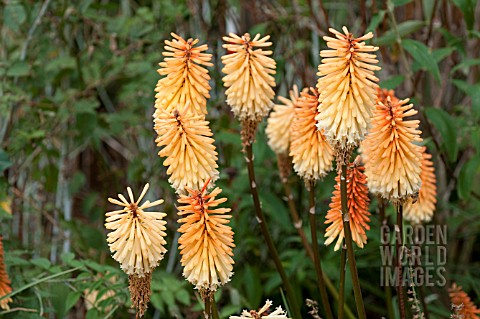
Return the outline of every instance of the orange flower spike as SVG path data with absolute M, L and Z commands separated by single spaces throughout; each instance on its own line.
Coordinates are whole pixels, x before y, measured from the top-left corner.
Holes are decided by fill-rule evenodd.
M 421 170 L 420 179 L 421 177 L 421 184 L 418 199 L 415 203 L 413 199 L 409 199 L 404 206 L 404 218 L 415 224 L 432 221 L 431 220 L 435 210 L 435 205 L 437 201 L 436 196 L 437 195 L 435 169 L 432 160 L 431 162 L 432 155 L 426 152 L 426 147 L 423 146 L 420 151 L 422 155 Z
M 322 132 L 322 131 L 317 129 L 316 125 L 315 117 L 318 113 L 318 92 L 311 87 L 311 94 L 305 90 L 301 92 L 301 97 L 296 101 L 295 108 L 295 117 L 292 124 L 290 154 L 293 158 L 294 169 L 306 182 L 315 181 L 324 177 L 333 168 L 333 151 Z
M 181 195 L 178 201 L 180 205 L 178 214 L 183 217 L 178 220 L 181 225 L 178 231 L 182 234 L 179 239 L 179 249 L 182 256 L 181 261 L 184 270 L 183 274 L 187 280 L 193 284 L 203 294 L 214 291 L 220 286 L 228 282 L 233 274 L 233 252 L 231 248 L 235 247 L 233 240 L 234 233 L 228 223 L 232 216 L 225 213 L 231 212 L 231 208 L 216 208 L 220 204 L 226 202 L 226 198 L 215 199 L 222 191 L 218 187 L 207 194 L 207 185 L 211 181 L 207 180 L 201 191 L 187 188 L 189 195 Z
M 405 201 L 408 197 L 415 196 L 420 189 L 421 181 L 420 177 L 422 157 L 418 146 L 413 142 L 421 142 L 418 120 L 405 120 L 406 117 L 412 116 L 418 113 L 411 104 L 407 104 L 410 99 L 399 100 L 388 97 L 386 103 L 378 101 L 372 122 L 372 127 L 366 141 L 363 145 L 365 149 L 363 153 L 368 149 L 368 159 L 365 164 L 370 190 L 388 200 L 399 201 Z
M 463 291 L 461 286 L 457 286 L 454 282 L 452 286 L 449 290 L 449 295 L 451 302 L 452 307 L 457 313 L 455 314 L 461 315 L 461 319 L 480 319 L 479 315 L 480 311 L 471 300 L 467 293 Z
M 7 295 L 12 292 L 11 283 L 7 272 L 5 263 L 4 258 L 3 238 L 4 237 L 0 236 L 0 297 L 6 296 Z M 9 310 L 10 308 L 8 304 L 12 302 L 12 298 L 5 298 L 0 301 L 0 308 L 4 309 L 5 310 Z
M 357 244 L 358 247 L 363 248 L 367 241 L 366 230 L 369 230 L 370 214 L 368 210 L 369 204 L 368 190 L 366 176 L 364 173 L 364 167 L 360 165 L 361 158 L 358 156 L 354 163 L 349 164 L 347 168 L 347 190 L 348 206 L 350 221 L 350 227 L 353 241 Z M 330 209 L 327 214 L 325 224 L 331 224 L 326 230 L 325 237 L 328 237 L 324 245 L 329 245 L 336 239 L 335 251 L 339 249 L 344 238 L 343 223 L 341 208 L 340 175 L 337 175 L 335 188 L 333 195 L 331 204 L 329 205 Z
M 159 80 L 155 88 L 156 94 L 155 109 L 170 112 L 179 108 L 183 108 L 190 101 L 189 112 L 195 115 L 203 115 L 207 113 L 206 106 L 206 100 L 210 97 L 209 92 L 211 88 L 208 83 L 210 77 L 207 70 L 203 66 L 213 67 L 211 61 L 212 55 L 204 52 L 209 47 L 205 44 L 195 47 L 199 41 L 198 39 L 190 39 L 186 40 L 172 32 L 172 41 L 165 40 L 165 51 L 161 54 L 166 57 L 163 62 L 159 63 L 160 67 L 158 74 L 166 76 Z M 159 111 L 155 111 L 154 117 L 157 117 Z

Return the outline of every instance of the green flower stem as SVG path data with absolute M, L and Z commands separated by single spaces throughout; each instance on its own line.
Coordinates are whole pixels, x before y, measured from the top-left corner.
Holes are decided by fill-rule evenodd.
M 346 266 L 346 255 L 347 253 L 346 248 L 344 244 L 342 244 L 341 258 L 340 277 L 339 297 L 338 300 L 338 319 L 343 319 L 344 317 L 345 308 L 344 297 L 345 284 Z
M 250 184 L 250 188 L 253 200 L 256 217 L 265 241 L 272 259 L 281 278 L 289 303 L 292 314 L 291 315 L 293 319 L 298 319 L 302 318 L 291 285 L 281 262 L 277 251 L 267 227 L 266 220 L 263 213 L 260 202 L 254 170 L 253 157 L 252 143 L 248 143 L 245 147 L 246 155 L 246 159 L 248 170 Z
M 400 315 L 401 319 L 406 319 L 405 308 L 405 303 L 403 290 L 402 283 L 403 274 L 402 267 L 402 254 L 401 250 L 403 249 L 403 205 L 398 203 L 397 208 L 397 225 L 398 229 L 395 230 L 399 232 L 396 237 L 396 256 L 397 266 L 396 264 L 397 272 L 397 292 L 399 305 Z
M 315 186 L 313 182 L 309 185 L 309 218 L 311 229 L 312 242 L 315 268 L 317 277 L 318 285 L 322 302 L 326 315 L 327 319 L 334 319 L 333 315 L 328 298 L 327 292 L 324 280 L 324 276 L 321 264 L 318 241 L 317 236 L 316 213 L 315 208 L 316 204 L 315 195 Z

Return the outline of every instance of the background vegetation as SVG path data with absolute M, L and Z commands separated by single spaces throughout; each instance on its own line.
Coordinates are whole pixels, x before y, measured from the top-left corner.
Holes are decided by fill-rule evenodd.
M 237 123 L 226 104 L 221 79 L 221 36 L 231 31 L 270 34 L 273 42 L 274 57 L 278 64 L 276 93 L 284 95 L 295 82 L 301 87 L 315 85 L 319 51 L 326 47 L 322 38 L 330 26 L 340 29 L 344 24 L 357 36 L 367 31 L 375 32 L 374 44 L 380 47 L 381 87 L 395 89 L 400 98 L 411 97 L 418 111 L 425 142 L 433 156 L 438 180 L 438 205 L 433 224 L 448 225 L 448 244 L 447 285 L 456 280 L 478 302 L 480 297 L 480 253 L 478 242 L 480 231 L 480 195 L 478 177 L 480 162 L 480 68 L 480 5 L 474 0 L 320 1 L 316 0 L 274 1 L 259 0 L 95 1 L 28 1 L 2 0 L 0 4 L 0 203 L 1 233 L 4 237 L 5 256 L 14 291 L 18 291 L 9 311 L 0 312 L 6 318 L 131 318 L 126 278 L 109 254 L 104 227 L 104 212 L 110 209 L 106 198 L 124 190 L 128 184 L 138 191 L 146 181 L 153 187 L 152 196 L 165 198 L 164 211 L 168 213 L 168 254 L 154 274 L 152 302 L 147 318 L 196 318 L 200 316 L 202 305 L 197 294 L 182 277 L 176 245 L 177 233 L 175 198 L 155 146 L 152 118 L 157 63 L 162 60 L 163 40 L 170 38 L 171 31 L 185 37 L 198 38 L 209 45 L 216 66 L 210 68 L 212 90 L 208 115 L 218 148 L 222 187 L 234 214 L 232 226 L 236 234 L 235 273 L 232 282 L 218 292 L 217 297 L 222 319 L 246 307 L 257 308 L 267 297 L 283 305 L 280 283 L 254 218 Z M 276 169 L 276 158 L 266 143 L 262 125 L 254 148 L 256 166 L 263 204 L 273 236 L 299 299 L 317 298 L 314 269 L 303 249 L 289 216 Z M 386 313 L 385 296 L 380 285 L 379 223 L 375 201 L 371 205 L 372 221 L 365 249 L 356 251 L 359 274 L 369 318 L 379 318 Z M 446 287 L 428 287 L 425 292 L 432 318 L 448 318 L 450 310 Z M 331 246 L 322 249 L 324 270 L 338 287 L 340 255 Z M 317 187 L 321 230 L 333 187 L 333 173 Z M 307 198 L 301 181 L 292 175 L 291 179 L 299 211 L 306 217 Z M 350 285 L 347 281 L 348 304 L 354 304 Z

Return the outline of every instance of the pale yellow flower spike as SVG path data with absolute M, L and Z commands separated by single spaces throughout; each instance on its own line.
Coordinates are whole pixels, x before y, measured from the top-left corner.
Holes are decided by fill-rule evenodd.
M 149 187 L 147 183 L 138 199 L 135 202 L 131 187 L 127 188 L 129 199 L 128 201 L 122 194 L 118 194 L 119 199 L 107 198 L 110 203 L 121 206 L 122 209 L 105 213 L 106 221 L 105 225 L 106 229 L 111 230 L 108 234 L 107 240 L 114 259 L 119 262 L 123 271 L 128 274 L 143 277 L 147 274 L 151 273 L 163 258 L 166 251 L 164 247 L 166 243 L 165 238 L 166 222 L 162 219 L 167 215 L 162 212 L 147 212 L 146 209 L 163 204 L 163 199 L 157 200 L 151 203 L 147 200 L 143 204 L 139 204 L 145 195 Z
M 420 149 L 422 155 L 421 172 L 420 176 L 422 185 L 421 183 L 418 199 L 415 203 L 414 199 L 409 199 L 404 206 L 404 219 L 410 221 L 414 224 L 418 224 L 431 221 L 435 210 L 435 205 L 437 201 L 436 196 L 436 182 L 435 169 L 431 160 L 432 156 L 426 152 L 426 148 L 425 146 Z
M 319 94 L 319 113 L 316 117 L 319 129 L 324 129 L 326 138 L 338 153 L 343 153 L 354 148 L 363 140 L 369 129 L 375 100 L 378 79 L 373 73 L 381 68 L 375 65 L 378 61 L 375 54 L 371 53 L 377 51 L 378 47 L 366 45 L 364 41 L 374 37 L 371 32 L 359 38 L 354 38 L 347 28 L 343 27 L 344 35 L 330 27 L 329 31 L 334 34 L 335 38 L 325 36 L 324 39 L 330 49 L 320 51 L 322 60 L 317 73 L 320 77 L 317 84 Z M 344 158 L 338 158 L 343 162 Z
M 404 203 L 409 197 L 416 196 L 421 186 L 421 157 L 420 148 L 414 142 L 421 142 L 418 120 L 405 120 L 405 118 L 417 114 L 416 110 L 412 109 L 413 105 L 408 103 L 409 99 L 399 100 L 388 97 L 385 104 L 379 101 L 375 109 L 371 130 L 363 147 L 363 153 L 368 155 L 365 164 L 366 173 L 370 190 L 388 200 Z
M 231 248 L 235 247 L 233 239 L 234 234 L 228 223 L 232 216 L 225 214 L 230 212 L 231 208 L 217 208 L 219 204 L 226 202 L 226 198 L 215 199 L 221 192 L 221 188 L 216 188 L 208 194 L 207 190 L 208 180 L 200 191 L 187 188 L 189 196 L 181 195 L 178 201 L 180 205 L 178 214 L 183 217 L 177 221 L 181 224 L 178 231 L 182 234 L 178 240 L 181 257 L 181 263 L 184 267 L 183 276 L 199 290 L 202 296 L 208 295 L 222 285 L 228 282 L 233 274 L 233 252 Z
M 249 318 L 262 319 L 266 318 L 271 319 L 290 319 L 287 315 L 286 311 L 283 310 L 281 306 L 277 307 L 273 312 L 269 313 L 268 312 L 270 308 L 273 304 L 270 300 L 267 300 L 264 306 L 257 311 L 255 310 L 243 310 L 241 315 L 239 316 L 230 316 L 229 319 L 240 319 Z
M 276 154 L 286 154 L 289 150 L 291 139 L 291 126 L 295 116 L 294 105 L 299 97 L 298 87 L 294 85 L 292 90 L 290 90 L 290 99 L 279 96 L 278 100 L 284 104 L 275 104 L 272 112 L 271 112 L 267 121 L 266 133 L 268 138 L 268 144 Z
M 323 135 L 323 131 L 317 130 L 315 117 L 318 112 L 318 96 L 317 91 L 311 88 L 312 95 L 304 90 L 295 105 L 295 118 L 291 127 L 291 139 L 290 154 L 293 158 L 294 169 L 300 177 L 301 177 L 307 182 L 313 182 L 324 177 L 333 168 L 333 150 Z
M 222 46 L 228 51 L 226 55 L 222 57 L 222 61 L 225 66 L 222 70 L 226 75 L 223 79 L 226 89 L 227 103 L 231 107 L 235 116 L 242 120 L 250 120 L 258 122 L 267 115 L 273 105 L 272 100 L 274 96 L 275 78 L 271 75 L 275 74 L 276 63 L 270 56 L 273 52 L 269 50 L 263 50 L 263 48 L 271 46 L 272 42 L 267 42 L 270 36 L 261 37 L 258 33 L 252 40 L 247 32 L 241 37 L 231 33 L 222 39 L 227 43 Z
M 209 48 L 206 44 L 195 47 L 199 40 L 197 39 L 191 39 L 185 40 L 181 37 L 173 33 L 170 33 L 174 39 L 165 41 L 165 52 L 162 53 L 165 58 L 163 62 L 159 63 L 160 67 L 158 74 L 166 76 L 159 80 L 155 88 L 156 94 L 155 109 L 170 112 L 176 109 L 183 108 L 189 102 L 190 107 L 188 112 L 198 115 L 203 115 L 207 113 L 206 104 L 206 100 L 210 97 L 209 92 L 211 88 L 208 83 L 210 77 L 207 69 L 201 66 L 214 66 L 210 62 L 212 55 L 204 52 Z M 159 111 L 155 111 L 154 118 L 158 115 Z
M 162 157 L 166 157 L 163 165 L 168 166 L 167 173 L 169 176 L 169 182 L 178 194 L 186 194 L 186 188 L 200 189 L 209 178 L 214 182 L 218 179 L 219 173 L 217 169 L 217 153 L 215 150 L 213 135 L 208 125 L 210 123 L 204 119 L 203 115 L 193 115 L 188 112 L 188 103 L 181 113 L 175 109 L 172 113 L 160 112 L 155 120 L 155 130 L 158 134 L 156 142 L 159 147 L 163 147 L 158 154 Z

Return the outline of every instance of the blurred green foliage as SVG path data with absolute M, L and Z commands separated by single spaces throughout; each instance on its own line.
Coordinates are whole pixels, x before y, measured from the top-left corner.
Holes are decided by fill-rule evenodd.
M 172 31 L 186 37 L 194 37 L 209 45 L 215 64 L 210 70 L 212 90 L 208 114 L 218 150 L 221 175 L 218 185 L 222 187 L 234 214 L 232 225 L 235 232 L 235 276 L 216 296 L 222 319 L 245 308 L 257 308 L 268 298 L 283 305 L 279 276 L 275 271 L 255 221 L 237 124 L 225 103 L 221 79 L 221 36 L 228 31 L 271 33 L 277 66 L 277 93 L 283 96 L 295 82 L 302 87 L 315 85 L 319 50 L 325 48 L 323 38 L 330 26 L 338 28 L 346 24 L 356 36 L 367 30 L 375 33 L 374 44 L 380 46 L 381 87 L 394 89 L 400 98 L 411 97 L 419 113 L 424 140 L 434 159 L 438 181 L 438 203 L 434 223 L 448 225 L 448 281 L 458 281 L 476 301 L 480 295 L 480 282 L 478 237 L 480 232 L 479 206 L 480 128 L 480 57 L 479 4 L 475 0 L 369 1 L 267 1 L 263 0 L 143 1 L 3 0 L 0 5 L 0 203 L 1 233 L 4 237 L 7 264 L 15 295 L 11 311 L 0 312 L 6 318 L 132 318 L 126 277 L 109 255 L 103 223 L 105 211 L 110 210 L 106 198 L 124 190 L 128 184 L 136 190 L 148 181 L 152 186 L 151 196 L 165 198 L 164 211 L 168 213 L 168 255 L 154 274 L 149 318 L 198 318 L 203 310 L 199 296 L 183 278 L 175 240 L 176 222 L 175 198 L 156 148 L 152 120 L 155 82 L 160 78 L 155 70 L 162 59 L 163 42 Z M 318 299 L 315 284 L 315 273 L 291 222 L 277 172 L 275 155 L 268 147 L 262 124 L 254 148 L 257 179 L 261 184 L 261 198 L 273 237 L 299 300 Z M 386 315 L 385 296 L 379 284 L 380 254 L 380 224 L 374 199 L 371 209 L 373 213 L 368 245 L 356 254 L 369 319 Z M 446 318 L 450 312 L 446 287 L 431 287 L 425 292 L 429 302 L 430 318 Z M 330 247 L 321 247 L 325 274 L 338 286 L 340 256 Z M 318 187 L 318 214 L 326 213 L 334 182 L 333 172 Z M 299 212 L 306 217 L 307 196 L 301 181 L 292 175 L 291 180 Z M 351 283 L 347 281 L 347 303 L 354 305 Z

